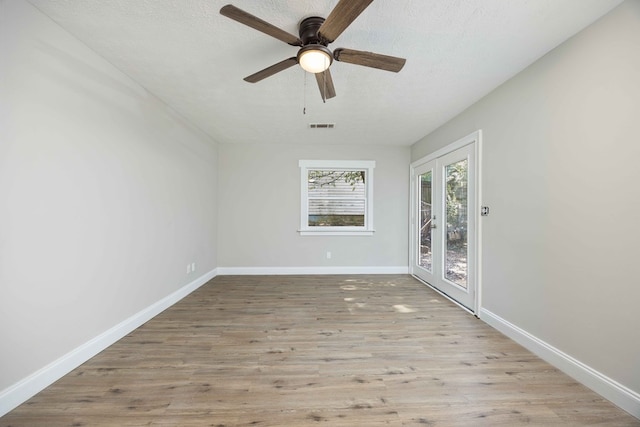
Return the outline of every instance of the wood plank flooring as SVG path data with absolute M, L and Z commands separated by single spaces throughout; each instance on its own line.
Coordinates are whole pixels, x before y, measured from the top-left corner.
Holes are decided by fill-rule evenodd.
M 510 426 L 527 425 L 550 426 L 638 426 L 640 422 L 407 275 L 356 276 L 219 276 L 5 416 L 0 419 L 1 426 L 319 426 Z

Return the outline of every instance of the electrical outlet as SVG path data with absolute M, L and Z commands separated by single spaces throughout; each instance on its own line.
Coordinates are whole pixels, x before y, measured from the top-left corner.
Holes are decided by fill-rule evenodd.
M 196 264 L 197 263 L 193 262 L 191 264 L 191 271 L 194 272 L 195 272 L 196 268 Z
M 326 253 L 326 257 L 327 259 L 331 259 L 332 255 L 330 251 L 327 251 Z
M 187 264 L 187 267 L 186 274 L 190 274 L 191 272 L 191 264 Z

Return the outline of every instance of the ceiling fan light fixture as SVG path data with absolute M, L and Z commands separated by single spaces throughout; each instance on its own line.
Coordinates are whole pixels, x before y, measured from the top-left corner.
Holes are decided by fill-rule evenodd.
M 320 73 L 329 68 L 333 60 L 330 50 L 325 46 L 318 44 L 310 44 L 300 49 L 297 56 L 298 62 L 304 70 L 310 73 Z

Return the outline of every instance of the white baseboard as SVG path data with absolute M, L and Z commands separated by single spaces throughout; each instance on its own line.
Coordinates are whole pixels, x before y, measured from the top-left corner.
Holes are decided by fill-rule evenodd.
M 356 274 L 408 274 L 409 270 L 408 266 L 358 267 L 345 267 L 330 267 L 218 267 L 218 275 L 333 275 Z
M 546 361 L 634 416 L 640 419 L 640 394 L 630 389 L 574 358 L 488 310 L 481 308 L 479 314 L 481 319 L 490 325 Z
M 0 418 L 4 415 L 53 383 L 128 334 L 189 294 L 213 278 L 219 273 L 214 269 L 153 304 L 71 351 L 65 355 L 4 390 L 0 391 Z

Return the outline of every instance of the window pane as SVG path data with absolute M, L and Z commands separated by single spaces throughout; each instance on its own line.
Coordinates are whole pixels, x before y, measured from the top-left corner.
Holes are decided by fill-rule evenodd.
M 366 197 L 365 182 L 365 170 L 354 171 L 344 170 L 310 170 L 308 174 L 308 197 L 335 197 L 362 198 Z
M 361 227 L 365 225 L 364 219 L 365 211 L 365 200 L 342 199 L 344 200 L 309 199 L 309 209 L 308 226 L 315 226 L 331 227 L 338 226 L 357 226 Z
M 329 227 L 352 226 L 363 227 L 365 223 L 366 189 L 365 184 L 365 170 L 308 170 L 308 198 L 309 202 L 308 219 L 308 225 L 312 227 Z

